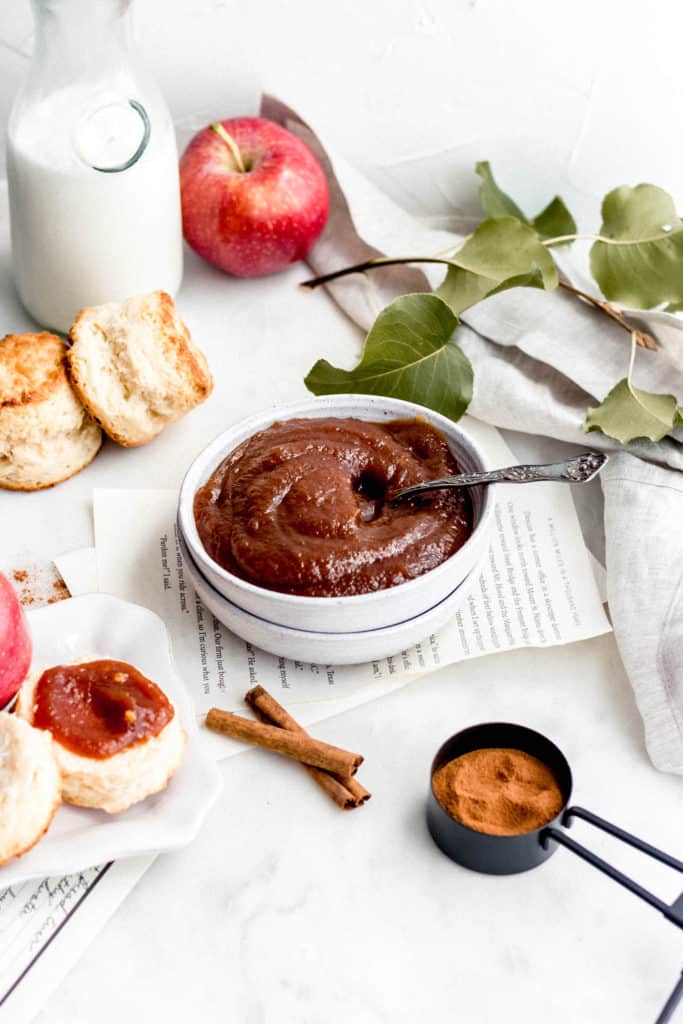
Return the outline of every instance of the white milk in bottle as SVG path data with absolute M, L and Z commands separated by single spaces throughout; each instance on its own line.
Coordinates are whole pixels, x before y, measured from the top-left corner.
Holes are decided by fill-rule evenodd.
M 40 325 L 66 332 L 82 306 L 98 304 L 159 288 L 174 294 L 182 277 L 182 240 L 178 164 L 175 137 L 169 113 L 156 87 L 129 60 L 127 18 L 130 0 L 33 0 L 36 23 L 36 46 L 28 80 L 17 98 L 9 123 L 7 158 L 14 279 L 23 304 Z

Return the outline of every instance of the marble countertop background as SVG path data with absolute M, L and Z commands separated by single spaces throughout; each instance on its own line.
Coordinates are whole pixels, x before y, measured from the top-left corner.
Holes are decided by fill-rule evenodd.
M 533 0 L 353 0 L 172 0 L 134 0 L 134 17 L 140 53 L 161 84 L 182 137 L 213 118 L 255 111 L 260 91 L 272 91 L 301 112 L 338 151 L 419 212 L 478 212 L 473 164 L 488 158 L 522 204 L 535 212 L 554 191 L 562 190 L 578 212 L 595 219 L 595 200 L 617 184 L 649 179 L 683 198 L 683 147 L 679 126 L 683 110 L 683 82 L 678 55 L 683 16 L 678 0 L 663 0 L 646 6 L 639 0 L 574 0 L 570 7 Z M 32 46 L 30 0 L 8 0 L 0 6 L 0 127 L 2 131 Z
M 223 763 L 225 790 L 197 842 L 183 852 L 160 857 L 47 1004 L 38 1024 L 116 1024 L 153 1019 L 250 1024 L 414 1024 L 415 1020 L 571 1024 L 604 1021 L 637 1024 L 654 1020 L 683 964 L 680 936 L 662 918 L 563 850 L 531 874 L 507 878 L 480 877 L 455 867 L 431 844 L 423 820 L 430 759 L 445 735 L 472 722 L 496 718 L 518 720 L 547 732 L 565 749 L 575 771 L 577 801 L 670 850 L 680 849 L 683 783 L 654 771 L 644 752 L 641 724 L 611 636 L 557 651 L 522 651 L 456 666 L 315 728 L 322 739 L 360 749 L 366 756 L 363 780 L 375 794 L 369 806 L 351 815 L 338 813 L 298 768 L 255 750 Z M 597 226 L 599 196 L 616 184 L 650 180 L 671 190 L 683 206 L 680 45 L 683 11 L 675 0 L 646 5 L 632 0 L 577 0 L 571 7 L 525 0 L 513 5 L 501 0 L 249 0 L 135 0 L 139 50 L 157 75 L 175 117 L 181 142 L 212 118 L 255 112 L 260 91 L 269 89 L 297 108 L 333 146 L 416 214 L 465 217 L 477 210 L 474 162 L 488 157 L 501 181 L 531 213 L 560 190 L 588 229 Z M 302 376 L 321 351 L 334 363 L 358 349 L 359 335 L 326 301 L 299 293 L 300 268 L 261 283 L 229 280 L 188 254 L 184 294 L 192 294 L 192 330 L 209 357 L 218 384 L 213 399 L 149 448 L 124 453 L 110 445 L 89 470 L 47 495 L 7 495 L 0 500 L 3 535 L 22 536 L 38 558 L 92 542 L 90 496 L 93 486 L 175 486 L 192 455 L 228 422 L 268 402 L 302 396 Z M 9 0 L 0 6 L 0 129 L 32 48 L 29 0 Z M 668 899 L 676 897 L 679 879 L 578 823 L 573 832 Z M 28 325 L 9 284 L 9 254 L 0 251 L 2 333 Z

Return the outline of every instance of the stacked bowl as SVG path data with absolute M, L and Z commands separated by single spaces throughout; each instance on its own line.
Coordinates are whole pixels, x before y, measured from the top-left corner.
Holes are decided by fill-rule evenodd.
M 310 399 L 270 409 L 242 421 L 225 431 L 203 450 L 189 468 L 180 491 L 178 511 L 178 533 L 186 571 L 202 602 L 227 628 L 255 646 L 279 656 L 307 662 L 340 665 L 380 659 L 395 654 L 435 633 L 453 617 L 476 579 L 490 543 L 494 504 L 494 487 L 472 487 L 473 532 L 458 551 L 435 568 L 398 586 L 351 596 L 315 597 L 287 594 L 260 587 L 229 572 L 211 558 L 200 540 L 194 517 L 194 497 L 226 456 L 250 437 L 275 423 L 295 418 L 341 417 L 377 422 L 422 418 L 446 438 L 463 472 L 480 472 L 488 469 L 484 455 L 466 431 L 439 414 L 409 402 L 377 396 L 339 395 Z

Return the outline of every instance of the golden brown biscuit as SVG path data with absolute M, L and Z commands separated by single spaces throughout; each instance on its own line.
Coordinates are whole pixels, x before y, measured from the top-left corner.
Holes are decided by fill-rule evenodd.
M 81 310 L 70 331 L 72 346 L 67 356 L 68 368 L 73 385 L 86 408 L 107 434 L 120 444 L 129 447 L 145 444 L 157 436 L 166 425 L 180 418 L 207 398 L 214 386 L 205 357 L 194 343 L 187 328 L 180 318 L 172 298 L 163 291 L 131 297 L 123 303 L 113 302 Z
M 17 335 L 11 334 L 0 340 L 0 488 L 30 491 L 52 486 L 70 477 L 88 465 L 97 453 L 102 443 L 101 431 L 88 414 L 71 386 L 64 365 L 66 346 L 62 339 L 50 333 L 27 333 Z

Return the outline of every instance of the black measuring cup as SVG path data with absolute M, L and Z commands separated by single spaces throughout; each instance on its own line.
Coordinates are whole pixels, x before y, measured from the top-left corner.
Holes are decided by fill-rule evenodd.
M 668 904 L 594 853 L 568 836 L 562 829 L 570 827 L 573 819 L 579 818 L 683 874 L 683 862 L 647 843 L 582 807 L 569 805 L 572 789 L 572 774 L 566 758 L 559 748 L 545 736 L 527 727 L 508 723 L 483 723 L 460 731 L 444 742 L 437 752 L 431 766 L 430 787 L 427 809 L 427 825 L 434 841 L 452 860 L 474 871 L 499 875 L 512 874 L 530 870 L 548 859 L 559 846 L 564 846 L 659 911 L 672 923 L 683 929 L 683 892 L 672 904 Z M 431 780 L 438 769 L 455 758 L 472 751 L 487 748 L 513 748 L 535 756 L 552 770 L 563 796 L 563 807 L 555 818 L 541 828 L 518 835 L 493 835 L 473 830 L 450 815 L 437 800 Z M 656 1023 L 666 1024 L 683 994 L 683 973 Z

